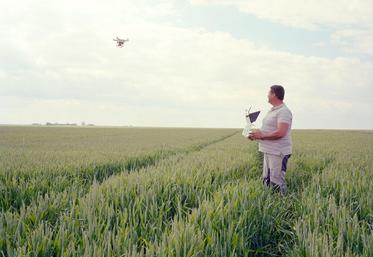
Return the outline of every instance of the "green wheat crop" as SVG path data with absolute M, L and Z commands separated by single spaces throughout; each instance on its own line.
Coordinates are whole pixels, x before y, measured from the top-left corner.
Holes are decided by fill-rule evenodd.
M 368 131 L 343 131 L 293 130 L 294 153 L 289 161 L 286 177 L 290 193 L 284 197 L 261 185 L 261 157 L 258 153 L 256 143 L 243 138 L 238 129 L 114 128 L 72 128 L 0 127 L 0 252 L 5 256 L 361 256 L 373 256 L 373 204 L 372 199 L 373 163 L 373 133 Z

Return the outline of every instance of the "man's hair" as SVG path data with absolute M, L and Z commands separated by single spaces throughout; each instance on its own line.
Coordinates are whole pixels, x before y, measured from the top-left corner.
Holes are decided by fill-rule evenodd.
M 285 92 L 284 88 L 280 85 L 272 85 L 270 88 L 272 93 L 274 93 L 278 99 L 283 100 L 284 98 Z

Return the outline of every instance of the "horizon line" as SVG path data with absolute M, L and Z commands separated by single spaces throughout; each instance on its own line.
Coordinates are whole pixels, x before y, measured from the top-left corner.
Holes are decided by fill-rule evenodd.
M 64 124 L 58 125 L 50 124 L 52 125 L 40 124 L 36 125 L 30 124 L 4 124 L 0 123 L 0 126 L 12 126 L 17 127 L 15 126 L 26 127 L 48 127 L 79 128 L 111 128 L 109 127 L 116 128 L 175 128 L 198 129 L 243 129 L 243 127 L 202 127 L 192 126 L 188 127 L 182 126 L 155 126 L 147 125 L 149 126 L 139 125 L 140 126 L 134 125 L 98 125 L 91 123 L 85 125 L 81 125 L 76 123 L 69 123 L 72 125 Z M 342 131 L 340 130 L 353 131 L 373 131 L 373 128 L 292 128 L 292 130 L 335 130 Z

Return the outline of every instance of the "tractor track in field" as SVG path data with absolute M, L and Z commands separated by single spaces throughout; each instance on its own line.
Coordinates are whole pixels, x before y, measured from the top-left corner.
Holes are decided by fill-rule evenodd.
M 225 140 L 237 134 L 240 131 L 237 131 L 210 141 L 175 150 L 164 150 L 162 149 L 154 153 L 132 157 L 122 163 L 119 162 L 114 164 L 104 164 L 91 168 L 84 169 L 77 172 L 78 176 L 73 176 L 69 179 L 73 180 L 77 178 L 83 182 L 82 189 L 79 193 L 79 198 L 84 197 L 90 190 L 91 186 L 95 183 L 100 185 L 111 177 L 119 174 L 123 172 L 129 173 L 140 170 L 140 169 L 153 166 L 158 162 L 178 154 L 184 154 L 188 155 L 191 153 L 200 151 L 209 146 Z M 33 207 L 36 208 L 34 204 L 36 200 L 39 202 L 49 198 L 45 201 L 52 201 L 49 196 L 52 192 L 48 191 L 36 198 L 32 198 L 28 204 L 23 203 L 20 205 L 15 207 L 11 206 L 8 210 L 10 212 L 16 215 L 22 210 L 23 214 L 27 214 L 29 208 Z M 54 210 L 55 211 L 52 217 L 49 215 L 45 215 L 49 218 L 45 220 L 43 219 L 38 221 L 50 221 L 52 224 L 56 222 L 61 213 L 65 213 L 74 206 L 70 205 L 67 206 L 61 206 L 60 211 Z M 69 195 L 77 188 L 76 185 L 70 185 L 58 191 L 53 191 L 55 197 L 66 195 Z M 7 211 L 2 207 L 2 213 Z
M 143 168 L 154 166 L 158 161 L 164 160 L 172 156 L 179 154 L 188 154 L 200 151 L 205 148 L 211 145 L 215 144 L 224 140 L 237 134 L 239 132 L 235 132 L 216 139 L 211 141 L 198 144 L 187 147 L 182 149 L 174 150 L 160 150 L 153 153 L 140 156 L 136 156 L 128 158 L 124 163 L 110 164 L 106 164 L 100 165 L 94 168 L 92 173 L 88 174 L 88 176 L 83 178 L 86 180 L 92 185 L 95 180 L 99 185 L 112 176 L 119 174 L 123 172 L 131 173 L 131 172 L 139 170 Z

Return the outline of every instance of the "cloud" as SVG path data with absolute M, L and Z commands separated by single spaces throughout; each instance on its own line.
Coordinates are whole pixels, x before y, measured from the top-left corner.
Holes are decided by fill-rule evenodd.
M 251 1 L 239 0 L 190 0 L 191 3 L 197 5 L 224 5 L 236 7 L 241 11 L 252 14 L 261 18 L 267 19 L 290 26 L 312 29 L 322 26 L 356 25 L 373 24 L 373 2 L 369 0 L 362 0 L 352 1 L 346 0 L 330 1 L 322 0 L 308 1 L 286 0 L 281 1 L 271 0 L 255 0 Z
M 165 126 L 241 127 L 243 121 L 241 114 L 250 103 L 264 111 L 270 107 L 266 102 L 266 94 L 270 84 L 283 84 L 286 89 L 286 101 L 293 111 L 296 118 L 294 122 L 295 127 L 351 128 L 356 127 L 372 128 L 373 124 L 359 119 L 371 116 L 372 75 L 373 63 L 355 58 L 337 58 L 333 59 L 303 56 L 261 47 L 247 40 L 238 39 L 225 32 L 213 32 L 202 29 L 181 28 L 161 18 L 177 15 L 171 4 L 154 5 L 163 11 L 154 12 L 153 17 L 142 18 L 142 3 L 136 5 L 125 2 L 116 6 L 97 4 L 94 9 L 69 13 L 67 8 L 55 3 L 43 11 L 35 7 L 38 17 L 31 11 L 28 18 L 15 23 L 18 34 L 8 28 L 0 40 L 0 100 L 3 111 L 0 115 L 1 121 L 30 123 L 36 121 L 79 122 L 83 120 L 100 124 Z M 116 48 L 112 38 L 117 35 L 131 38 L 124 48 Z M 353 116 L 353 121 L 346 124 L 345 115 Z M 44 25 L 52 16 L 56 19 Z M 354 116 L 357 109 L 360 114 Z M 113 10 L 112 16 L 106 17 Z
M 250 14 L 273 22 L 282 24 L 286 26 L 311 30 L 325 29 L 332 30 L 332 38 L 331 42 L 336 46 L 348 52 L 373 55 L 373 38 L 372 34 L 373 28 L 373 1 L 367 0 L 363 0 L 351 1 L 347 0 L 329 1 L 324 0 L 308 1 L 286 0 L 281 1 L 273 0 L 256 0 L 252 1 L 238 0 L 191 0 L 190 2 L 195 5 L 218 5 L 235 7 L 242 12 Z
M 360 53 L 373 56 L 373 26 L 368 29 L 342 29 L 338 30 L 334 33 L 333 33 L 331 38 L 333 44 L 341 48 L 345 51 L 353 54 Z

